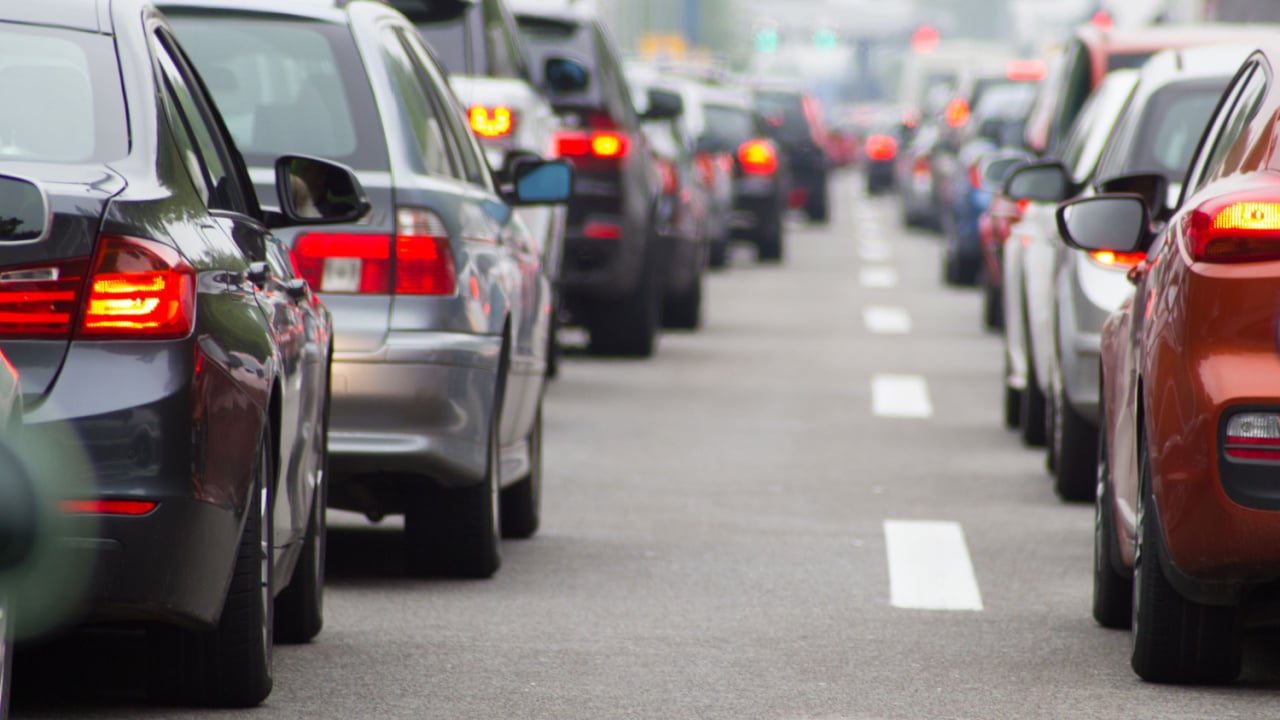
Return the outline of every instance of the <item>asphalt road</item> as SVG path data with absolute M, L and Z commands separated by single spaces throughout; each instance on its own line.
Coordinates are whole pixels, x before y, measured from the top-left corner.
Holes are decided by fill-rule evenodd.
M 1098 629 L 1089 616 L 1093 508 L 1059 503 L 1044 471 L 1042 453 L 1025 449 L 1000 424 L 1000 343 L 980 329 L 978 294 L 941 287 L 938 239 L 902 230 L 893 198 L 865 199 L 854 177 L 845 177 L 829 227 L 793 225 L 784 265 L 757 268 L 746 250 L 730 270 L 708 278 L 706 326 L 696 334 L 668 334 L 652 362 L 626 362 L 570 356 L 545 402 L 545 528 L 534 540 L 504 544 L 504 568 L 492 581 L 415 581 L 402 576 L 395 524 L 371 527 L 358 518 L 336 516 L 331 534 L 326 629 L 313 645 L 277 648 L 275 692 L 253 718 L 829 719 L 1262 718 L 1279 714 L 1280 636 L 1253 636 L 1242 682 L 1222 689 L 1145 686 L 1128 669 L 1128 634 Z M 151 706 L 140 694 L 142 663 L 120 640 L 87 638 L 71 651 L 21 664 L 15 717 L 123 718 L 238 715 Z

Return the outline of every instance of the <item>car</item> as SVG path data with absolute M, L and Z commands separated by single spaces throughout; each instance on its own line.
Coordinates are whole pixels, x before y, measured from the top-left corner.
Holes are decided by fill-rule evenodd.
M 529 57 L 505 0 L 452 0 L 444 3 L 431 0 L 394 0 L 390 3 L 411 20 L 445 69 L 454 92 L 466 110 L 470 124 L 492 168 L 500 173 L 499 182 L 507 182 L 512 163 L 522 158 L 545 157 L 554 150 L 556 133 L 563 129 L 544 88 L 535 83 Z M 561 302 L 559 294 L 560 272 L 563 257 L 566 210 L 563 205 L 520 206 L 516 211 L 530 231 L 552 289 L 552 326 L 548 334 L 547 367 L 549 377 L 557 375 L 560 353 L 558 330 Z
M 319 632 L 323 619 L 324 493 L 327 486 L 325 445 L 332 339 L 330 312 L 295 272 L 276 233 L 300 224 L 353 223 L 370 210 L 362 186 L 348 167 L 305 156 L 272 156 L 266 165 L 284 200 L 279 210 L 263 210 L 232 136 L 169 25 L 152 4 L 139 0 L 52 0 L 3 10 L 0 91 L 37 99 L 1 115 L 6 202 L 22 208 L 0 263 L 0 347 L 19 374 L 24 410 L 23 445 L 82 452 L 93 483 L 60 500 L 61 511 L 73 519 L 67 562 L 87 564 L 76 622 L 147 628 L 152 693 L 177 702 L 226 706 L 256 706 L 272 690 L 272 640 L 304 642 Z
M 802 210 L 811 222 L 826 223 L 830 216 L 829 160 L 826 150 L 827 133 L 822 120 L 823 115 L 818 99 L 804 90 L 789 84 L 766 82 L 758 82 L 754 87 L 754 106 L 757 113 L 766 120 L 765 129 L 781 153 L 787 157 L 791 187 L 789 202 L 791 208 Z
M 328 446 L 330 464 L 329 507 L 361 513 L 375 521 L 392 514 L 404 514 L 405 566 L 411 576 L 491 577 L 501 566 L 501 536 L 525 539 L 538 531 L 541 500 L 542 409 L 550 322 L 550 291 L 538 247 L 512 208 L 530 202 L 563 202 L 571 186 L 566 163 L 526 160 L 514 168 L 514 188 L 499 188 L 441 68 L 412 23 L 389 5 L 369 0 L 298 3 L 281 0 L 167 0 L 161 5 L 200 70 L 205 73 L 264 195 L 271 193 L 261 163 L 277 152 L 299 152 L 351 163 L 371 187 L 372 214 L 362 222 L 335 227 L 299 227 L 279 234 L 302 274 L 334 314 L 333 388 Z M 522 192 L 524 181 L 548 183 L 537 196 Z
M 1280 505 L 1271 482 L 1280 454 L 1280 374 L 1276 370 L 1277 305 L 1271 299 L 1280 276 L 1280 218 L 1277 214 L 1277 133 L 1273 113 L 1280 100 L 1273 74 L 1280 48 L 1272 41 L 1248 58 L 1222 95 L 1195 152 L 1170 221 L 1153 226 L 1146 198 L 1139 194 L 1102 194 L 1065 203 L 1057 213 L 1064 239 L 1083 252 L 1147 253 L 1131 272 L 1135 292 L 1103 326 L 1099 488 L 1096 504 L 1093 616 L 1104 627 L 1132 627 L 1131 667 L 1143 680 L 1166 683 L 1217 683 L 1233 681 L 1241 668 L 1241 635 L 1247 617 L 1265 618 L 1275 613 L 1274 596 L 1265 591 L 1280 573 Z
M 932 164 L 932 158 L 943 137 L 943 131 L 937 122 L 921 118 L 897 152 L 894 162 L 895 186 L 898 196 L 902 223 L 906 228 L 939 229 L 940 225 Z
M 17 371 L 0 352 L 0 470 L 0 508 L 5 508 L 0 518 L 0 720 L 7 720 L 12 702 L 12 677 L 16 635 L 8 594 L 17 583 L 13 570 L 28 558 L 37 529 L 25 519 L 36 516 L 38 511 L 34 504 L 35 477 L 25 468 L 25 463 L 15 447 L 22 424 L 22 400 Z M 6 217 L 19 217 L 9 208 L 3 208 Z M 19 198 L 20 194 L 8 194 L 8 198 Z M 0 187 L 5 183 L 0 177 Z
M 1139 192 L 1148 197 L 1152 217 L 1162 223 L 1171 193 L 1175 198 L 1196 145 L 1226 85 L 1247 56 L 1248 47 L 1230 46 L 1161 51 L 1140 70 L 1139 82 L 1111 132 L 1091 180 L 1083 187 L 1070 178 L 1065 167 L 1053 161 L 1033 164 L 1019 170 L 1010 179 L 1011 193 L 1027 196 L 1014 185 L 1040 184 L 1049 193 L 1034 199 L 1060 202 L 1071 196 L 1120 191 Z M 1058 243 L 1053 255 L 1048 350 L 1050 365 L 1047 398 L 1048 444 L 1057 494 L 1065 500 L 1093 501 L 1096 486 L 1099 340 L 1104 321 L 1133 290 L 1126 274 L 1144 257 L 1111 252 L 1081 253 Z M 1040 334 L 1033 325 L 1030 335 L 1036 343 Z M 1028 273 L 1039 269 L 1027 264 Z
M 636 111 L 617 47 L 599 16 L 583 4 L 559 4 L 533 0 L 513 0 L 510 5 L 532 62 L 537 83 L 563 83 L 566 78 L 574 79 L 550 93 L 552 105 L 567 127 L 557 137 L 554 156 L 572 161 L 576 172 L 574 194 L 569 203 L 561 284 L 562 301 L 570 323 L 586 327 L 590 353 L 628 357 L 651 357 L 657 349 L 664 296 L 676 269 L 672 253 L 659 233 L 656 214 L 663 181 L 640 123 L 644 121 L 675 118 L 683 108 L 652 103 L 643 117 Z M 574 73 L 566 72 L 566 60 L 574 65 Z M 586 67 L 585 76 L 575 68 Z

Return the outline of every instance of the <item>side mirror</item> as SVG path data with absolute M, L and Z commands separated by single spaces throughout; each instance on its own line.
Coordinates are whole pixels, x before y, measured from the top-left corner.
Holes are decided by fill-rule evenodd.
M 573 193 L 573 169 L 566 161 L 555 160 L 553 161 L 525 161 L 514 164 L 512 172 L 513 189 L 509 199 L 513 205 L 522 206 L 566 203 Z
M 648 91 L 648 107 L 642 116 L 643 120 L 649 121 L 658 120 L 670 120 L 680 117 L 684 111 L 683 99 L 678 93 L 651 87 Z
M 1114 194 L 1118 193 L 1138 195 L 1143 198 L 1147 205 L 1149 215 L 1155 219 L 1162 219 L 1169 210 L 1169 184 L 1165 176 L 1155 173 L 1132 173 L 1112 177 L 1097 183 L 1097 189 L 1100 194 Z
M 1012 172 L 1008 177 L 1003 188 L 1003 194 L 1015 200 L 1027 200 L 1036 202 L 1055 203 L 1066 200 L 1073 195 L 1073 185 L 1064 166 L 1058 161 L 1045 161 L 1026 165 Z
M 577 61 L 561 57 L 551 57 L 544 62 L 544 77 L 547 88 L 557 94 L 571 94 L 581 92 L 587 89 L 590 77 L 590 73 L 585 65 Z
M 1087 251 L 1107 250 L 1124 253 L 1138 252 L 1144 248 L 1148 240 L 1150 220 L 1145 199 L 1138 195 L 1130 194 L 1114 194 L 1093 196 L 1064 203 L 1058 207 L 1056 215 L 1060 237 L 1070 246 Z
M 1000 192 L 1012 172 L 1027 164 L 1027 156 L 1018 154 L 1019 155 L 998 155 L 990 156 L 980 164 L 980 181 L 983 189 L 992 192 Z
M 49 229 L 50 208 L 45 191 L 33 181 L 11 176 L 0 175 L 0 247 L 10 244 L 38 242 L 47 236 Z
M 368 213 L 372 206 L 355 173 L 346 166 L 318 158 L 298 155 L 286 155 L 276 161 L 276 187 L 284 222 L 272 224 L 278 227 L 291 225 L 336 224 L 355 222 Z
M 496 174 L 497 185 L 504 187 L 512 185 L 514 179 L 514 169 L 519 163 L 541 162 L 543 158 L 536 153 L 527 150 L 513 149 L 506 152 L 500 168 Z

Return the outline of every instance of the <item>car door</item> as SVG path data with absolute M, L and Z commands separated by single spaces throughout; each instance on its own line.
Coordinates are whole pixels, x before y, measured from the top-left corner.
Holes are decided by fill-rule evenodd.
M 416 33 L 400 31 L 399 36 L 412 55 L 419 73 L 435 89 L 443 111 L 445 137 L 457 153 L 467 190 L 467 203 L 478 213 L 498 223 L 495 252 L 495 276 L 503 288 L 511 324 L 510 371 L 507 381 L 500 433 L 503 446 L 508 446 L 527 436 L 533 421 L 546 367 L 547 334 L 549 330 L 550 288 L 542 266 L 539 248 L 526 225 L 498 194 L 478 142 L 462 120 L 464 113 L 450 92 L 442 70 Z
M 276 476 L 273 501 L 274 545 L 280 551 L 301 539 L 307 525 L 314 475 L 296 466 L 299 460 L 312 454 L 301 451 L 314 441 L 308 433 L 317 409 L 315 394 L 316 350 L 309 351 L 303 312 L 279 272 L 279 262 L 272 263 L 269 250 L 275 240 L 260 220 L 255 194 L 232 143 L 203 86 L 171 34 L 160 26 L 153 31 L 161 73 L 185 131 L 190 135 L 198 169 L 210 189 L 208 200 L 211 225 L 203 229 L 207 235 L 220 234 L 231 241 L 248 263 L 248 270 L 222 276 L 232 289 L 253 297 L 275 346 L 270 351 L 276 360 L 280 383 L 278 391 L 279 410 Z

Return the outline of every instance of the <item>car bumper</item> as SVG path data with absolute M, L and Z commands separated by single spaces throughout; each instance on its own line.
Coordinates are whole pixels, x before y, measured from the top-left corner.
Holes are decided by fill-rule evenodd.
M 559 286 L 571 305 L 577 298 L 592 299 L 616 299 L 633 292 L 641 279 L 649 237 L 656 236 L 645 227 L 629 225 L 625 217 L 615 216 L 591 215 L 587 222 L 611 225 L 621 228 L 620 237 L 610 239 L 589 237 L 584 234 L 585 225 L 566 228 L 565 232 L 563 262 L 560 273 Z
M 343 500 L 365 478 L 385 474 L 421 476 L 447 487 L 471 486 L 485 480 L 486 446 L 502 349 L 501 336 L 437 332 L 392 332 L 377 352 L 335 352 L 332 368 L 332 392 L 329 443 L 332 504 L 341 508 Z
M 784 200 L 780 198 L 780 189 L 775 178 L 744 177 L 735 180 L 732 209 L 730 219 L 730 230 L 734 237 L 750 239 L 776 224 Z

